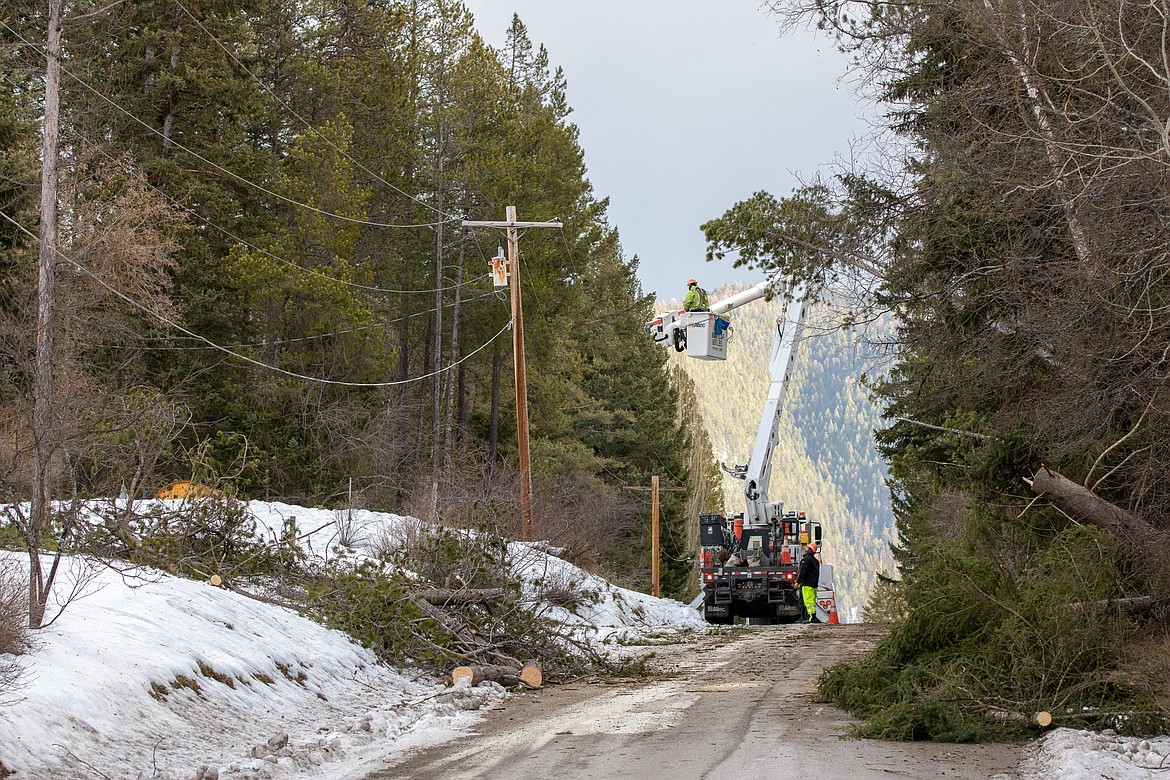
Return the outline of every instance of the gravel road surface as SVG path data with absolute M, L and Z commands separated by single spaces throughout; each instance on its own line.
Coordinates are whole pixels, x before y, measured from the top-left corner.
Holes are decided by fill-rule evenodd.
M 723 780 L 943 778 L 950 780 L 1004 780 L 1015 776 L 1016 746 L 886 742 L 845 738 L 849 718 L 836 708 L 811 702 L 816 679 L 825 666 L 864 654 L 880 638 L 881 628 L 869 625 L 741 627 L 692 637 L 683 643 L 651 648 L 657 655 L 651 665 L 664 673 L 659 679 L 619 684 L 571 684 L 515 696 L 465 734 L 445 744 L 410 752 L 365 780 L 541 780 L 551 778 L 666 780 Z

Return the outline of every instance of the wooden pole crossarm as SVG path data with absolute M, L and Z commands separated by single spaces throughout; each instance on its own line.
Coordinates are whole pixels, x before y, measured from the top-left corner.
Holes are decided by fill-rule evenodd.
M 531 228 L 562 228 L 563 224 L 558 218 L 557 220 L 540 222 L 534 221 L 484 221 L 462 220 L 462 227 L 508 228 L 510 229 Z

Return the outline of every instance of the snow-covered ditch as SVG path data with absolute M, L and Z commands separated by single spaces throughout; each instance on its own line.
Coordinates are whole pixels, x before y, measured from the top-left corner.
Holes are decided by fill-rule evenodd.
M 198 780 L 311 776 L 316 780 L 356 777 L 390 753 L 448 738 L 480 710 L 507 696 L 500 686 L 452 687 L 413 671 L 389 669 L 344 635 L 284 609 L 201 583 L 149 570 L 118 572 L 70 559 L 62 587 L 81 580 L 85 589 L 49 628 L 36 632 L 36 650 L 25 657 L 23 686 L 0 701 L 0 778 L 7 770 L 12 778 L 162 778 Z M 702 618 L 682 604 L 619 588 L 550 554 L 539 545 L 510 544 L 513 565 L 534 597 L 547 582 L 570 584 L 591 596 L 572 609 L 550 606 L 546 613 L 580 630 L 597 645 L 632 635 L 702 628 Z M 409 532 L 414 519 L 367 511 L 344 513 L 266 502 L 249 503 L 261 534 L 278 536 L 291 516 L 303 533 L 299 542 L 313 556 L 336 556 L 342 539 L 358 557 L 367 545 Z M 0 552 L 0 556 L 20 563 L 24 556 Z

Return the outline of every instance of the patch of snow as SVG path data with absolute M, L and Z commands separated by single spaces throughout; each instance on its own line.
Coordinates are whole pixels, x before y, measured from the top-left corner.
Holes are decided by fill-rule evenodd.
M 1032 747 L 1022 769 L 1022 776 L 1029 780 L 1148 780 L 1170 770 L 1170 735 L 1149 739 L 1120 736 L 1110 731 L 1098 732 L 1065 728 L 1059 728 L 1047 735 Z
M 540 601 L 546 588 L 564 589 L 582 594 L 582 602 L 570 608 L 553 604 L 548 606 L 545 614 L 558 622 L 583 629 L 596 641 L 626 639 L 653 631 L 707 628 L 707 624 L 699 612 L 675 600 L 659 598 L 617 586 L 600 577 L 546 552 L 540 543 L 511 542 L 509 546 L 512 570 L 524 582 L 526 594 L 534 601 Z

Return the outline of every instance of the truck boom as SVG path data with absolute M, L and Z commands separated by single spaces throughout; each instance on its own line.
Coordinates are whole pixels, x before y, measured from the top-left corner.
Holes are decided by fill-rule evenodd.
M 752 452 L 748 464 L 736 467 L 732 474 L 745 480 L 745 526 L 752 527 L 767 526 L 781 514 L 781 503 L 769 502 L 767 494 L 771 471 L 772 455 L 778 439 L 779 424 L 789 384 L 791 368 L 796 345 L 803 331 L 806 286 L 799 282 L 792 290 L 792 296 L 783 319 L 777 321 L 777 330 L 769 363 L 771 383 Z

